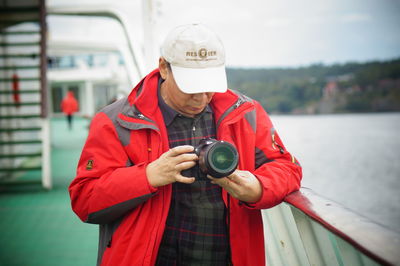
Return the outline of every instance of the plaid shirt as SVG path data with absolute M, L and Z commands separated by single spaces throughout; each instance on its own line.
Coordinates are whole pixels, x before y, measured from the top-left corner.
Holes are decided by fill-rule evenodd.
M 190 169 L 182 171 L 182 175 L 197 178 L 193 184 L 185 184 L 177 182 L 172 184 L 172 195 L 171 204 L 162 241 L 160 246 L 156 265 L 228 265 L 229 247 L 227 233 L 225 206 L 222 198 L 221 187 L 210 183 L 205 174 L 201 172 L 198 165 Z M 215 138 L 216 130 L 212 111 L 209 106 L 200 114 L 193 118 L 185 117 L 167 105 L 158 93 L 159 106 L 163 114 L 168 133 L 170 148 L 182 145 L 197 146 L 202 138 Z M 160 78 L 159 88 L 162 81 Z

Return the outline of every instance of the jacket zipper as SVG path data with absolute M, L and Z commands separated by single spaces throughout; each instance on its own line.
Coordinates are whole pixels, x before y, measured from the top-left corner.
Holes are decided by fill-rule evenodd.
M 217 131 L 221 126 L 221 124 L 230 124 L 229 122 L 233 121 L 234 120 L 238 117 L 237 115 L 232 118 L 233 119 L 228 120 L 228 122 L 224 121 L 227 116 L 228 116 L 237 109 L 245 103 L 247 102 L 240 98 L 229 108 L 228 108 L 220 118 L 216 125 Z M 250 108 L 245 108 L 247 109 L 242 110 L 242 112 L 243 112 Z
M 161 224 L 162 223 L 162 219 L 165 215 L 164 216 L 165 209 L 163 205 L 162 210 L 163 210 L 160 215 L 159 224 L 155 225 L 156 235 L 154 239 L 154 242 L 151 248 L 149 246 L 148 251 L 149 253 L 150 251 L 150 260 L 155 255 L 151 253 L 154 253 L 155 245 L 157 241 Z M 135 114 L 139 119 L 151 122 L 158 128 L 159 128 L 157 124 L 156 123 L 139 112 Z M 165 194 L 163 190 L 160 194 L 162 204 L 164 205 L 165 203 Z M 147 140 L 150 145 L 151 140 L 151 136 L 150 138 L 151 133 L 148 130 L 147 136 Z M 152 151 L 151 147 L 148 147 L 148 159 L 152 159 L 150 157 Z M 158 153 L 162 153 L 162 144 L 159 146 L 161 150 L 158 151 Z M 160 132 L 156 130 L 157 134 L 158 134 L 160 139 L 161 139 L 161 134 Z M 151 130 L 155 130 L 150 128 L 149 128 Z M 146 256 L 146 254 L 144 258 L 148 257 Z
M 238 108 L 238 107 L 244 103 L 244 101 L 240 98 L 238 98 L 238 100 L 222 114 L 218 122 L 217 123 L 216 128 L 219 128 L 219 126 L 224 119 L 233 111 Z

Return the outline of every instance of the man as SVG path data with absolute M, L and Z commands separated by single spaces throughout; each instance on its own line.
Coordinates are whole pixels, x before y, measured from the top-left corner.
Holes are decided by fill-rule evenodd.
M 79 110 L 79 105 L 77 100 L 74 96 L 74 95 L 73 91 L 68 91 L 66 96 L 63 99 L 60 106 L 62 111 L 66 116 L 69 130 L 73 129 L 72 128 L 72 124 L 73 114 Z
M 78 165 L 77 176 L 70 186 L 70 192 L 73 209 L 83 222 L 100 224 L 100 235 L 98 265 L 265 265 L 263 227 L 260 209 L 271 207 L 281 202 L 287 194 L 300 188 L 301 168 L 296 161 L 286 150 L 275 131 L 267 114 L 257 102 L 241 94 L 227 89 L 224 47 L 214 32 L 200 24 L 179 26 L 168 35 L 162 47 L 159 68 L 148 75 L 134 88 L 129 96 L 106 107 L 95 116 Z M 239 151 L 239 165 L 236 171 L 227 177 L 215 178 L 206 175 L 199 169 L 194 148 L 204 138 L 214 138 L 232 143 Z

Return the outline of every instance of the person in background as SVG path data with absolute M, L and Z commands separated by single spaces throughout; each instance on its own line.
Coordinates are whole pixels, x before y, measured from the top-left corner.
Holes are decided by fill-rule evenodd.
M 69 130 L 72 130 L 73 116 L 73 114 L 79 110 L 79 106 L 78 102 L 74 96 L 74 94 L 72 91 L 68 91 L 66 96 L 65 96 L 61 102 L 61 109 L 62 111 L 66 116 Z
M 265 265 L 264 236 L 261 209 L 270 208 L 282 202 L 286 195 L 299 189 L 303 171 L 297 161 L 286 149 L 273 126 L 269 117 L 258 102 L 238 92 L 228 89 L 225 68 L 225 51 L 222 43 L 214 32 L 202 24 L 191 24 L 177 27 L 168 34 L 161 48 L 159 67 L 149 74 L 131 91 L 130 95 L 104 108 L 94 118 L 77 167 L 77 175 L 69 186 L 72 208 L 82 221 L 100 225 L 98 265 L 227 265 L 250 266 Z M 195 148 L 203 138 L 213 138 L 234 144 L 239 154 L 239 166 L 230 176 L 217 178 L 204 174 L 199 167 Z

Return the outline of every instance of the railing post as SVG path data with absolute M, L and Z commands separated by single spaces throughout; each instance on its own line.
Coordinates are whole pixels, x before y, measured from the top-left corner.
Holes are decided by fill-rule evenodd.
M 47 74 L 46 76 L 47 68 L 47 32 L 46 13 L 46 9 L 45 0 L 40 0 L 40 84 L 41 106 L 41 118 L 47 118 L 48 114 L 48 105 L 47 90 L 48 92 L 47 83 Z
M 50 145 L 51 147 L 50 123 L 48 118 L 43 118 L 41 119 L 42 129 L 42 186 L 46 189 L 50 190 L 52 188 L 51 167 L 51 152 Z

